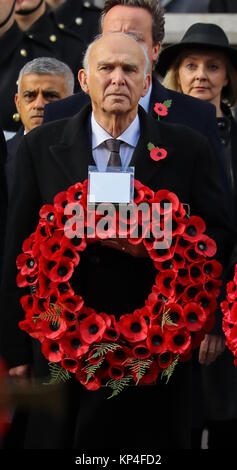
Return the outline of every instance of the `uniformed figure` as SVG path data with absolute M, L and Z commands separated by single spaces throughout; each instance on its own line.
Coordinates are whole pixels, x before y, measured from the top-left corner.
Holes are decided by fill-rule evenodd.
M 17 78 L 20 70 L 26 62 L 40 56 L 54 57 L 68 64 L 76 77 L 81 64 L 82 55 L 86 46 L 98 32 L 98 21 L 100 10 L 88 1 L 78 0 L 68 0 L 55 10 L 51 9 L 44 0 L 2 0 L 0 11 L 0 100 L 1 104 L 0 119 L 0 124 L 4 131 L 16 132 L 20 124 L 18 115 L 14 103 L 14 98 L 17 88 Z M 21 30 L 14 18 L 14 8 L 24 10 L 24 3 L 27 3 L 28 14 L 44 6 L 42 15 L 25 31 Z M 32 3 L 32 7 L 29 11 L 29 3 Z

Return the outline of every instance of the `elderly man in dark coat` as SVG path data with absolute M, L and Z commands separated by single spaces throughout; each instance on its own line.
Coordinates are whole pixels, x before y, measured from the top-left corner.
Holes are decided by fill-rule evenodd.
M 97 40 L 88 51 L 88 64 L 78 73 L 83 91 L 90 94 L 92 103 L 73 117 L 38 127 L 24 137 L 19 151 L 17 170 L 10 203 L 9 216 L 6 238 L 7 242 L 1 293 L 1 301 L 5 314 L 1 317 L 2 352 L 9 366 L 9 375 L 18 380 L 26 380 L 32 367 L 37 376 L 47 376 L 48 366 L 37 340 L 31 341 L 27 335 L 19 329 L 18 323 L 24 316 L 18 301 L 23 293 L 16 285 L 16 258 L 20 251 L 23 240 L 35 229 L 41 205 L 52 203 L 55 195 L 78 181 L 83 182 L 88 176 L 88 166 L 108 161 L 104 141 L 92 149 L 92 143 L 97 136 L 103 134 L 106 141 L 110 137 L 121 139 L 130 156 L 126 161 L 121 157 L 123 170 L 128 165 L 135 167 L 135 178 L 154 190 L 167 189 L 176 193 L 180 200 L 190 206 L 191 212 L 204 218 L 208 231 L 216 240 L 220 259 L 225 262 L 233 243 L 233 234 L 230 227 L 223 188 L 220 181 L 220 171 L 206 139 L 188 128 L 156 121 L 137 105 L 140 96 L 145 96 L 149 87 L 150 76 L 146 68 L 145 51 L 135 40 L 123 33 L 110 33 Z M 61 448 L 67 446 L 80 449 L 126 448 L 132 450 L 139 448 L 182 449 L 190 447 L 189 411 L 190 363 L 180 364 L 170 383 L 144 387 L 129 387 L 118 400 L 108 400 L 105 390 L 90 392 L 73 379 L 69 384 L 70 394 L 66 414 L 66 422 L 62 428 L 49 417 L 42 414 L 30 417 L 26 448 Z M 93 306 L 96 310 L 118 315 L 142 305 L 154 278 L 153 265 L 140 246 L 131 249 L 129 244 L 118 239 L 109 247 L 102 242 L 88 246 L 85 256 L 81 256 L 80 275 L 76 282 L 77 288 L 88 306 Z M 157 163 L 151 159 L 147 147 L 148 141 L 167 150 L 167 157 Z

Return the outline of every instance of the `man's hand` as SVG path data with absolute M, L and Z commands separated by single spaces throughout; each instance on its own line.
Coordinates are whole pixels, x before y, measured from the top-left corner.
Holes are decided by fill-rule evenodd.
M 29 365 L 21 365 L 13 368 L 9 369 L 9 376 L 19 385 L 26 385 L 29 383 L 31 374 L 31 369 Z
M 117 239 L 112 239 L 104 240 L 101 244 L 110 247 L 123 252 L 129 254 L 134 257 L 140 257 L 144 258 L 149 256 L 146 249 L 142 243 L 135 245 L 130 244 L 126 238 L 121 238 Z
M 208 365 L 210 364 L 224 351 L 225 347 L 225 339 L 223 335 L 220 335 L 206 334 L 204 339 L 201 343 L 199 351 L 199 362 L 204 365 Z

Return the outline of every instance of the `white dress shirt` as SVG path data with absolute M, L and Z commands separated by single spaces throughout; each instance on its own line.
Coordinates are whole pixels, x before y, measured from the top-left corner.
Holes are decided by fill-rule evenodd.
M 106 171 L 110 155 L 110 152 L 107 148 L 104 143 L 107 140 L 113 137 L 105 131 L 97 122 L 95 119 L 93 111 L 91 117 L 92 139 L 92 151 L 93 157 L 97 167 L 98 171 Z M 135 118 L 130 125 L 117 139 L 122 140 L 123 142 L 120 147 L 120 154 L 122 166 L 122 169 L 126 170 L 130 163 L 134 149 L 136 146 L 139 139 L 140 133 L 140 122 L 137 114 Z

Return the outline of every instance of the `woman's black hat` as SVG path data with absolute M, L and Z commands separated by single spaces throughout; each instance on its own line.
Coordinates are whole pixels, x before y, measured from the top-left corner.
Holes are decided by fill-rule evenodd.
M 205 23 L 196 23 L 190 26 L 179 43 L 167 47 L 161 51 L 156 68 L 157 72 L 163 77 L 169 69 L 173 62 L 181 51 L 187 48 L 197 46 L 198 48 L 213 49 L 211 48 L 217 49 L 224 53 L 224 55 L 228 57 L 235 68 L 237 69 L 237 49 L 230 46 L 228 38 L 222 28 L 215 24 Z

